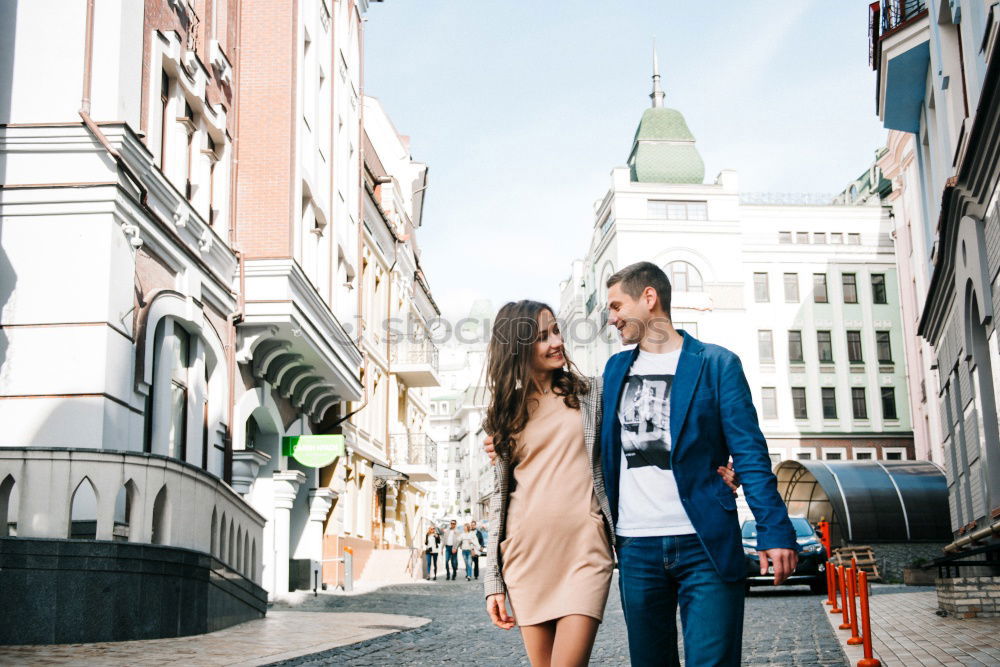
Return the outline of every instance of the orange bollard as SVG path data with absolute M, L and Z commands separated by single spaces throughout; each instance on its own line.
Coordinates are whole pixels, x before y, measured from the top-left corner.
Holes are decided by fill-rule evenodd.
M 862 644 L 862 639 L 858 632 L 858 622 L 856 601 L 857 589 L 857 572 L 853 567 L 848 571 L 849 583 L 849 594 L 850 606 L 849 610 L 851 637 L 845 642 L 849 645 L 857 645 Z
M 862 629 L 863 649 L 864 658 L 857 663 L 857 667 L 881 667 L 881 662 L 873 657 L 872 640 L 870 621 L 870 611 L 869 606 L 867 572 L 860 572 L 859 591 Z
M 848 602 L 848 580 L 847 569 L 839 565 L 838 570 L 840 577 L 842 613 L 843 615 L 843 621 L 838 628 L 844 630 L 850 629 L 850 624 Z
M 824 604 L 835 606 L 835 588 L 832 583 L 832 562 L 828 560 L 826 563 L 825 570 L 826 580 L 828 591 L 828 597 Z
M 833 603 L 829 613 L 833 614 L 840 614 L 842 609 L 838 606 L 839 576 L 837 566 L 832 566 L 830 578 L 832 585 L 832 595 Z

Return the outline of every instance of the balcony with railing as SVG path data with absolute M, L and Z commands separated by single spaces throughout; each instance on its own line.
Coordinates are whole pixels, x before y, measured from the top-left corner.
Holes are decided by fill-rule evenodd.
M 438 446 L 436 442 L 424 433 L 399 433 L 390 435 L 390 450 L 393 468 L 406 474 L 412 480 L 418 482 L 427 482 L 436 481 Z
M 439 366 L 439 352 L 437 346 L 431 341 L 427 339 L 416 341 L 409 338 L 400 338 L 392 343 L 390 349 L 390 372 L 396 374 L 398 378 L 410 388 L 440 386 L 440 381 L 437 374 Z
M 876 103 L 880 118 L 886 128 L 916 133 L 919 128 L 920 107 L 925 95 L 925 85 L 929 56 L 930 31 L 927 4 L 925 0 L 883 0 L 870 3 L 868 24 L 869 40 L 869 63 L 877 75 Z

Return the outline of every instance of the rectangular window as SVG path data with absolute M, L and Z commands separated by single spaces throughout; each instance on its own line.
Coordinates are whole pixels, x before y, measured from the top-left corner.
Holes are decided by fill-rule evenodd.
M 821 395 L 823 414 L 823 418 L 829 420 L 837 418 L 836 397 L 835 388 L 829 387 L 825 387 L 821 389 Z
M 784 273 L 784 283 L 785 301 L 788 303 L 799 303 L 798 273 Z
M 814 233 L 814 244 L 827 244 L 827 238 L 826 233 Z
M 843 453 L 838 451 L 834 452 L 829 451 L 824 453 L 825 460 L 829 460 L 838 461 L 843 459 Z
M 802 340 L 802 332 L 797 330 L 788 331 L 788 347 L 789 361 L 792 363 L 800 363 L 804 362 Z
M 847 245 L 861 245 L 861 240 L 860 233 L 847 233 Z
M 166 71 L 161 71 L 161 87 L 160 96 L 161 114 L 160 161 L 159 165 L 161 172 L 165 172 L 169 130 L 170 126 L 168 122 L 168 111 L 171 81 Z
M 769 302 L 769 296 L 768 273 L 754 273 L 754 284 L 755 302 L 760 303 L 765 303 Z
M 801 451 L 796 453 L 796 460 L 812 460 L 813 456 L 812 452 L 805 451 Z
M 647 200 L 647 217 L 651 219 L 682 220 L 707 220 L 707 202 L 693 202 L 658 200 Z
M 876 338 L 877 358 L 879 363 L 888 364 L 893 363 L 890 338 L 890 331 L 876 331 Z
M 856 460 L 872 460 L 872 452 L 858 452 L 854 455 Z
M 762 387 L 762 406 L 763 418 L 768 419 L 777 419 L 777 409 L 776 388 L 772 387 Z
M 698 326 L 696 322 L 675 322 L 674 325 L 675 329 L 684 331 L 688 333 L 698 339 Z
M 809 232 L 796 232 L 796 244 L 809 244 Z
M 894 420 L 898 419 L 896 405 L 894 387 L 881 387 L 881 398 L 883 418 L 887 420 Z
M 872 274 L 871 277 L 872 285 L 873 303 L 878 304 L 887 304 L 887 295 L 884 274 Z
M 838 232 L 830 233 L 830 240 L 831 244 L 843 244 L 843 233 Z
M 832 339 L 830 331 L 818 331 L 817 334 L 818 356 L 820 363 L 833 363 Z
M 804 387 L 791 387 L 793 410 L 794 419 L 807 419 L 808 417 L 806 395 L 806 391 Z
M 827 278 L 825 273 L 814 274 L 814 303 L 828 303 L 827 282 Z
M 884 456 L 885 460 L 903 460 L 903 456 L 902 452 L 898 451 L 886 451 Z
M 792 244 L 792 233 L 789 231 L 780 231 L 779 234 L 779 244 Z
M 758 345 L 760 362 L 765 363 L 774 363 L 773 346 L 773 336 L 771 330 L 758 330 Z
M 850 363 L 863 363 L 861 335 L 861 331 L 847 331 L 846 334 L 847 340 L 848 358 Z
M 852 401 L 852 410 L 854 419 L 859 420 L 868 420 L 866 396 L 866 391 L 864 387 L 852 387 L 851 391 Z
M 842 276 L 843 298 L 845 303 L 858 303 L 857 295 L 856 274 L 852 273 L 844 273 Z

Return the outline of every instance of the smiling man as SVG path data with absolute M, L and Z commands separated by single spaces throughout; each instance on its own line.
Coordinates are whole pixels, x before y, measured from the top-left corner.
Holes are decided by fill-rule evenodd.
M 732 457 L 748 503 L 756 518 L 761 574 L 773 567 L 775 584 L 780 584 L 796 569 L 796 535 L 780 496 L 741 363 L 734 353 L 675 330 L 670 317 L 671 286 L 665 273 L 653 263 L 642 262 L 628 266 L 607 279 L 609 323 L 618 330 L 622 343 L 636 348 L 618 353 L 607 362 L 603 375 L 603 415 L 600 444 L 603 473 L 615 527 L 621 591 L 632 665 L 679 665 L 675 616 L 680 606 L 686 661 L 689 665 L 740 665 L 744 601 L 744 557 L 735 501 L 730 490 L 715 472 Z

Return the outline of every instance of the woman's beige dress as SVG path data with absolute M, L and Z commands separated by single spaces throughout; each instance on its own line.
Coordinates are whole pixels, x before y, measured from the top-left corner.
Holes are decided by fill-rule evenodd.
M 590 616 L 601 622 L 607 601 L 613 566 L 609 544 L 600 507 L 594 493 L 592 476 L 584 442 L 583 421 L 580 411 L 566 406 L 563 399 L 550 391 L 530 404 L 528 424 L 517 437 L 512 456 L 514 485 L 509 497 L 506 524 L 506 537 L 500 545 L 502 573 L 516 621 L 520 625 L 532 625 L 575 614 Z

